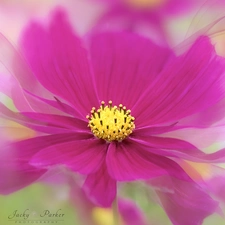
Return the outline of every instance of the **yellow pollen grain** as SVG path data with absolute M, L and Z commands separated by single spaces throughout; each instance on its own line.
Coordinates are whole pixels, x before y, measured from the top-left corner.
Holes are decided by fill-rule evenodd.
M 123 140 L 132 133 L 135 127 L 134 121 L 135 119 L 131 114 L 131 110 L 127 110 L 126 107 L 121 104 L 117 107 L 112 105 L 112 101 L 109 101 L 107 106 L 104 101 L 102 101 L 101 104 L 100 108 L 96 110 L 93 106 L 92 111 L 91 109 L 90 114 L 85 117 L 89 120 L 88 125 L 95 136 L 100 139 L 103 139 L 109 142 L 116 141 L 121 141 Z

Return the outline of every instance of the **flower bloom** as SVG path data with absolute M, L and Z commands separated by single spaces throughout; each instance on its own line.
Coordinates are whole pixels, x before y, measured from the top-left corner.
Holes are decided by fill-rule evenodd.
M 224 150 L 208 155 L 189 142 L 179 139 L 160 136 L 168 132 L 193 127 L 208 127 L 221 119 L 221 112 L 224 108 L 223 100 L 225 96 L 224 86 L 224 74 L 225 60 L 215 54 L 214 48 L 207 37 L 200 37 L 187 52 L 177 58 L 170 49 L 160 47 L 149 40 L 134 33 L 124 32 L 111 32 L 97 33 L 89 37 L 86 45 L 74 34 L 63 13 L 56 12 L 48 28 L 44 27 L 37 23 L 32 23 L 25 31 L 22 36 L 20 50 L 23 56 L 16 52 L 2 36 L 1 43 L 8 52 L 13 51 L 14 55 L 11 64 L 5 60 L 6 66 L 14 76 L 10 95 L 19 112 L 13 112 L 1 103 L 0 110 L 2 118 L 11 120 L 36 131 L 36 137 L 15 142 L 2 143 L 1 160 L 0 168 L 2 176 L 0 184 L 0 192 L 6 194 L 21 188 L 33 182 L 45 173 L 51 167 L 57 165 L 64 165 L 71 170 L 86 175 L 84 186 L 85 190 L 94 202 L 103 206 L 110 206 L 116 195 L 116 187 L 117 181 L 129 181 L 159 177 L 171 177 L 183 183 L 186 191 L 190 184 L 192 196 L 190 200 L 194 206 L 204 201 L 205 208 L 198 208 L 193 225 L 197 223 L 216 210 L 217 204 L 202 190 L 198 187 L 177 162 L 177 159 L 201 162 L 211 161 L 215 162 L 224 161 Z M 188 199 L 180 194 L 180 199 L 175 200 L 180 204 L 189 204 Z

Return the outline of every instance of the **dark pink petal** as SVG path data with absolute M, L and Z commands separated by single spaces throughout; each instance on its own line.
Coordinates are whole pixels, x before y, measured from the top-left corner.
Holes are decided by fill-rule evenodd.
M 149 182 L 152 186 L 156 187 L 156 192 L 159 198 L 161 204 L 164 209 L 174 225 L 200 225 L 206 217 L 214 213 L 218 210 L 218 203 L 212 199 L 209 195 L 196 184 L 191 182 L 187 182 L 179 180 L 169 177 L 162 177 L 154 179 Z
M 4 148 L 2 149 L 1 153 L 7 152 L 11 155 L 13 155 L 13 158 L 9 158 L 9 160 L 15 161 L 14 160 L 22 159 L 26 161 L 29 160 L 35 154 L 42 149 L 43 149 L 49 146 L 53 146 L 60 143 L 69 142 L 75 140 L 84 140 L 88 139 L 92 137 L 92 135 L 88 134 L 81 133 L 73 133 L 57 134 L 42 136 L 32 138 L 24 140 L 18 141 L 19 142 L 6 143 Z M 6 150 L 4 149 L 9 147 L 10 150 Z
M 26 91 L 27 92 L 24 92 L 28 94 L 30 98 L 35 99 L 36 99 L 36 101 L 45 103 L 46 105 L 54 107 L 55 109 L 59 109 L 56 111 L 60 111 L 62 115 L 62 112 L 66 114 L 73 115 L 71 116 L 78 117 L 80 119 L 84 119 L 82 114 L 81 114 L 72 107 L 65 103 L 60 100 L 54 96 L 54 100 L 46 99 L 47 98 L 42 98 L 31 93 Z M 36 111 L 39 112 L 39 110 Z M 41 111 L 44 112 L 46 111 Z M 86 117 L 85 120 L 86 122 Z M 22 111 L 24 111 L 23 109 Z
M 104 165 L 106 164 L 102 164 L 101 167 L 96 173 L 90 174 L 87 177 L 83 187 L 88 196 L 94 203 L 103 207 L 110 207 L 112 203 L 116 196 L 116 181 L 109 176 L 106 166 Z
M 49 114 L 35 113 L 29 112 L 20 113 L 23 115 L 27 118 L 42 123 L 46 123 L 46 126 L 52 126 L 59 127 L 67 129 L 69 129 L 72 131 L 89 132 L 90 130 L 88 127 L 88 122 L 86 122 L 82 120 L 67 116 L 55 115 Z
M 224 85 L 224 59 L 216 55 L 214 48 L 207 37 L 200 37 L 187 53 L 179 57 L 165 67 L 162 73 L 158 75 L 154 81 L 150 84 L 143 94 L 138 100 L 134 107 L 132 112 L 136 119 L 136 127 L 145 126 L 149 124 L 153 125 L 171 122 L 172 123 L 192 114 L 200 112 L 215 104 L 221 100 L 225 96 Z
M 46 172 L 46 168 L 37 168 L 29 163 L 32 157 L 41 150 L 49 146 L 53 146 L 60 143 L 69 142 L 69 141 L 87 139 L 91 136 L 86 134 L 72 133 L 67 133 L 65 134 L 59 134 L 44 136 L 37 137 L 16 142 L 2 144 L 0 154 L 0 172 L 1 176 L 0 183 L 0 193 L 7 194 L 22 188 L 30 184 L 39 178 L 42 174 Z
M 181 128 L 182 127 L 178 127 L 177 128 L 176 123 L 171 124 L 166 126 L 151 126 L 151 125 L 139 128 L 135 128 L 134 132 L 135 136 L 141 136 L 143 135 L 148 136 L 160 134 L 165 133 L 176 130 Z
M 158 73 L 162 70 L 170 56 L 172 55 L 171 51 L 165 48 L 162 48 L 154 44 L 149 40 L 136 34 L 125 32 L 111 33 L 106 33 L 98 34 L 92 37 L 91 44 L 91 58 L 93 63 L 96 79 L 96 83 L 99 96 L 100 99 L 106 102 L 112 100 L 115 105 L 124 104 L 127 108 L 132 108 L 135 103 L 143 92 L 153 80 L 157 77 Z
M 119 199 L 118 203 L 120 215 L 122 216 L 123 220 L 125 225 L 147 225 L 146 219 L 144 215 L 136 204 L 130 200 L 126 199 Z
M 107 146 L 102 140 L 96 139 L 90 139 L 85 140 L 71 140 L 68 142 L 63 143 L 59 143 L 55 145 L 49 146 L 43 149 L 33 156 L 30 162 L 33 165 L 37 167 L 44 168 L 56 165 L 61 164 L 65 165 L 72 170 L 77 171 L 84 174 L 94 173 L 98 170 L 105 158 Z
M 121 181 L 125 181 L 151 178 L 164 175 L 169 175 L 177 177 L 181 179 L 189 180 L 190 179 L 187 175 L 179 165 L 173 161 L 165 157 L 150 153 L 149 151 L 143 150 L 142 145 L 129 141 L 124 141 L 121 143 L 111 143 L 108 150 L 106 158 L 107 167 L 111 176 L 115 179 Z
M 85 117 L 89 112 L 93 106 L 97 107 L 99 103 L 96 94 L 91 73 L 91 69 L 89 65 L 87 54 L 80 40 L 73 32 L 64 13 L 57 11 L 54 15 L 48 29 L 47 29 L 36 23 L 32 23 L 25 31 L 22 38 L 22 50 L 34 73 L 37 78 L 44 87 L 54 94 L 61 97 L 71 104 Z
M 150 137 L 139 136 L 134 138 L 130 138 L 130 142 L 137 143 L 144 149 L 155 154 L 167 157 L 171 157 L 180 158 L 187 160 L 198 162 L 224 162 L 225 160 L 225 149 L 222 149 L 214 153 L 208 154 L 200 150 L 196 147 L 190 143 L 183 140 L 172 138 L 160 137 L 148 136 Z
M 17 113 L 12 111 L 7 108 L 1 103 L 0 104 L 0 115 L 4 118 L 10 119 L 11 120 L 28 127 L 34 130 L 43 132 L 48 133 L 60 133 L 76 131 L 90 133 L 90 131 L 87 126 L 87 123 L 82 120 L 75 118 L 66 116 L 56 115 L 46 114 L 27 112 L 21 113 Z

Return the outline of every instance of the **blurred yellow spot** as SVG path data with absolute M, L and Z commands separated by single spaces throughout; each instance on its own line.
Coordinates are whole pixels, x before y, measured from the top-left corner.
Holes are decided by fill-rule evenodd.
M 11 121 L 8 121 L 6 125 L 5 125 L 3 129 L 4 129 L 3 134 L 4 135 L 6 139 L 11 140 L 21 140 L 34 137 L 35 135 L 35 131 L 32 130 L 15 122 Z
M 146 8 L 150 8 L 155 9 L 153 8 L 158 8 L 167 2 L 169 0 L 123 0 L 125 3 L 135 8 L 139 8 L 142 9 Z
M 93 209 L 92 214 L 93 219 L 96 224 L 101 225 L 114 225 L 113 214 L 111 209 L 97 208 L 97 207 Z
M 187 161 L 183 161 L 181 164 L 182 167 L 185 171 L 192 179 L 197 180 L 205 179 L 210 178 L 210 177 L 212 173 L 212 166 L 210 164 L 204 163 L 199 163 Z

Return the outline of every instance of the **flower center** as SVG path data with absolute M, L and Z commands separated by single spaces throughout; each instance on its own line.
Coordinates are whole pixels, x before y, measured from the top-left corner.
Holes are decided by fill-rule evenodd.
M 112 106 L 112 101 L 109 101 L 108 105 L 105 105 L 105 102 L 101 102 L 101 105 L 99 109 L 92 108 L 92 109 L 90 113 L 91 114 L 86 117 L 89 121 L 88 125 L 90 128 L 93 134 L 98 138 L 103 139 L 109 142 L 114 141 L 121 141 L 131 134 L 135 126 L 134 122 L 135 118 L 130 115 L 131 111 L 126 109 L 126 107 L 121 104 L 120 103 L 119 107 L 116 106 Z

